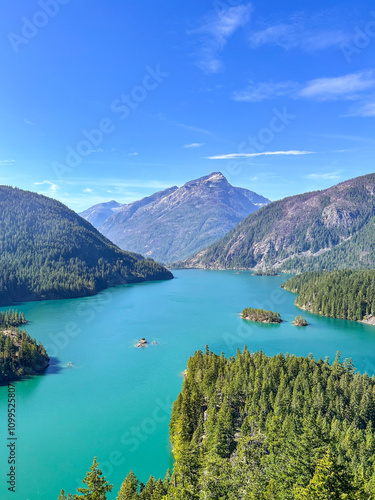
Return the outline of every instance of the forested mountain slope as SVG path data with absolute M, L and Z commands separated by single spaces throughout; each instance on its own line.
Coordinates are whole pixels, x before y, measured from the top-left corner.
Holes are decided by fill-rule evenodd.
M 170 272 L 158 264 L 139 255 L 122 251 L 103 236 L 91 225 L 61 203 L 41 195 L 6 186 L 0 186 L 0 305 L 6 305 L 18 301 L 22 301 L 76 297 L 93 294 L 111 285 L 149 280 L 169 279 L 173 277 Z
M 349 180 L 323 191 L 313 192 L 286 198 L 269 204 L 242 221 L 222 239 L 180 264 L 184 267 L 219 268 L 260 268 L 264 266 L 273 266 L 288 270 L 337 269 L 351 267 L 375 267 L 375 173 Z

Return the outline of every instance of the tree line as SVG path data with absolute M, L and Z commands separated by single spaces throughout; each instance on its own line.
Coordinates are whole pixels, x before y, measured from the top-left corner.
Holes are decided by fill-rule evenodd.
M 330 317 L 358 321 L 365 319 L 371 315 L 375 315 L 375 269 L 370 270 L 343 270 L 328 272 L 317 271 L 308 273 L 303 273 L 289 279 L 282 285 L 285 289 L 298 294 L 295 303 L 298 307 L 304 308 L 314 313 Z

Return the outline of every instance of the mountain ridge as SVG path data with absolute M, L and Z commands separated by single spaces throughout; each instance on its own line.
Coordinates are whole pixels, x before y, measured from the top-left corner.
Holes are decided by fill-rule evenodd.
M 375 265 L 375 253 L 372 249 L 375 238 L 375 173 L 348 180 L 326 189 L 292 196 L 273 202 L 247 217 L 221 239 L 189 259 L 177 263 L 175 267 L 190 267 L 224 269 L 238 268 L 249 269 L 257 269 L 268 266 L 290 271 L 311 270 L 323 268 L 330 269 L 338 269 L 351 266 L 358 267 L 370 267 Z M 351 252 L 343 252 L 342 249 L 351 246 Z
M 174 276 L 162 266 L 138 254 L 122 251 L 100 233 L 88 222 L 60 202 L 42 195 L 7 186 L 0 186 L 0 305 L 6 305 L 19 301 L 69 298 L 92 295 L 112 285 L 139 282 L 149 280 L 170 279 Z
M 270 200 L 249 190 L 232 186 L 220 172 L 212 172 L 211 174 L 189 181 L 180 187 L 174 186 L 132 203 L 124 206 L 117 210 L 98 227 L 99 231 L 121 248 L 141 253 L 161 262 L 170 262 L 190 256 L 223 236 L 241 220 L 261 206 L 267 204 Z

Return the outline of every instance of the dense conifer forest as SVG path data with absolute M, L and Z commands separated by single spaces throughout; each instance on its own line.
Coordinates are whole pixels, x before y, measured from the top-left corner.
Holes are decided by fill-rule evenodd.
M 370 315 L 375 315 L 375 270 L 342 270 L 340 271 L 303 273 L 289 279 L 282 285 L 285 289 L 298 294 L 295 303 L 297 306 L 318 314 L 330 317 L 359 321 L 365 319 Z
M 326 360 L 280 354 L 269 358 L 264 352 L 251 353 L 246 347 L 242 353 L 238 350 L 235 357 L 218 356 L 207 349 L 203 354 L 200 350 L 189 360 L 186 375 L 181 392 L 173 406 L 170 424 L 170 433 L 175 461 L 173 475 L 168 472 L 164 482 L 151 477 L 146 486 L 140 483 L 132 470 L 126 477 L 117 498 L 119 500 L 203 499 L 298 500 L 367 500 L 375 497 L 375 378 L 356 372 L 351 360 L 341 361 L 339 353 L 332 364 Z M 86 495 L 72 498 L 94 498 L 95 484 L 100 484 L 104 495 L 96 498 L 105 499 L 109 486 L 99 474 L 98 481 L 91 480 L 91 490 L 86 490 Z M 62 492 L 59 500 L 71 498 Z M 93 465 L 97 475 L 99 468 Z M 88 474 L 94 475 L 92 467 Z
M 21 331 L 15 327 L 27 323 L 24 314 L 13 310 L 8 310 L 0 313 L 0 384 L 21 378 L 26 375 L 38 373 L 47 367 L 49 362 L 49 358 L 44 347 L 41 343 L 37 344 L 36 340 L 31 338 L 26 331 Z
M 1 185 L 0 190 L 0 305 L 8 305 L 18 301 L 22 301 L 76 297 L 94 294 L 111 285 L 149 280 L 169 279 L 173 277 L 169 271 L 150 259 L 145 259 L 140 255 L 120 250 L 102 235 L 91 225 L 61 203 L 41 195 Z

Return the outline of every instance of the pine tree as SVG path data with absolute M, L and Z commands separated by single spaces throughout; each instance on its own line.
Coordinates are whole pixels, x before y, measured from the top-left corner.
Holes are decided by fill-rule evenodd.
M 123 482 L 120 490 L 117 497 L 117 500 L 132 500 L 138 498 L 138 490 L 139 482 L 136 476 L 132 470 L 131 470 Z
M 296 500 L 342 500 L 346 499 L 348 500 L 356 498 L 353 485 L 349 476 L 343 467 L 338 465 L 329 448 L 323 457 L 318 461 L 313 478 L 305 488 L 295 488 L 295 496 Z
M 65 495 L 65 491 L 62 489 L 58 498 L 58 500 L 74 500 L 73 496 L 71 494 Z
M 102 471 L 99 468 L 99 464 L 97 461 L 97 457 L 95 457 L 92 465 L 83 480 L 83 482 L 88 487 L 81 488 L 77 488 L 78 492 L 83 494 L 83 496 L 78 497 L 78 499 L 82 498 L 86 500 L 106 500 L 107 498 L 106 492 L 107 493 L 112 491 L 113 486 L 108 483 L 103 475 Z

